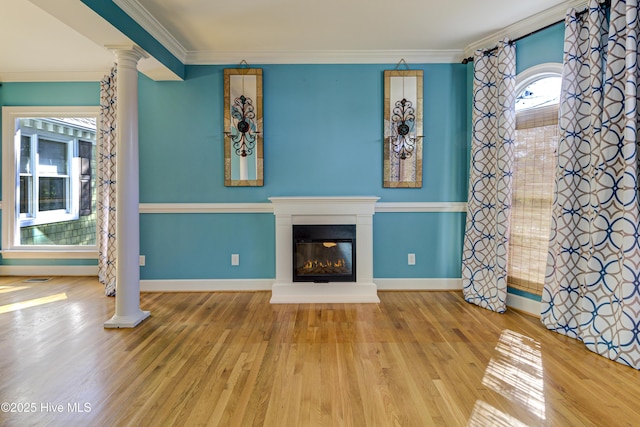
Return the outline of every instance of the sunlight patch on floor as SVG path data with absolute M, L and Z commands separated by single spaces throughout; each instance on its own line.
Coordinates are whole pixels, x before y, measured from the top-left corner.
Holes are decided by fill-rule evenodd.
M 496 353 L 490 361 L 481 384 L 486 386 L 513 402 L 521 404 L 529 410 L 529 412 L 545 421 L 545 404 L 542 360 L 539 343 L 531 338 L 509 330 L 504 330 L 496 347 Z
M 479 399 L 475 404 L 470 418 L 467 427 L 484 427 L 488 426 L 503 427 L 526 427 L 528 426 L 511 416 L 502 412 L 489 404 Z
M 0 306 L 0 314 L 3 313 L 10 312 L 27 308 L 37 306 L 54 302 L 67 299 L 67 293 L 59 293 L 51 296 L 33 299 L 20 302 Z
M 16 291 L 30 288 L 30 286 L 0 286 L 0 294 L 5 293 L 13 292 Z

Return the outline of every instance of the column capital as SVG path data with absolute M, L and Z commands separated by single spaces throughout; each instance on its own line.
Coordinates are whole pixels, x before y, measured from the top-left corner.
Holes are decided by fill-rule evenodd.
M 137 64 L 140 59 L 145 59 L 149 57 L 149 56 L 143 49 L 136 45 L 107 45 L 105 47 L 114 53 L 118 66 L 126 67 L 137 68 Z

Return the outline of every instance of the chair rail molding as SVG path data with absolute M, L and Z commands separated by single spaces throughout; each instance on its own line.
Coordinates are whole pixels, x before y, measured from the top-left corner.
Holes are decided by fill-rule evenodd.
M 272 203 L 257 202 L 255 203 L 141 203 L 139 209 L 141 214 L 196 213 L 274 213 L 274 208 Z M 467 208 L 467 202 L 377 202 L 374 206 L 375 213 L 439 212 L 466 212 Z

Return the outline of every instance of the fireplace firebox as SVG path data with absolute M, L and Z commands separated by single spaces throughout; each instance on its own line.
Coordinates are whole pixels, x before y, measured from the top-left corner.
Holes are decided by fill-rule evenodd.
M 356 225 L 293 225 L 293 282 L 314 282 L 318 283 L 339 282 L 356 282 Z

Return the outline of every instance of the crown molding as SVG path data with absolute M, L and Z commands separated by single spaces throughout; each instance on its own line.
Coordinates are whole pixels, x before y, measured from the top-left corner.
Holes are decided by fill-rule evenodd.
M 0 82 L 10 83 L 13 82 L 99 82 L 109 73 L 110 67 L 99 71 L 42 71 L 20 72 L 0 72 Z M 183 80 L 169 69 L 161 65 L 158 61 L 152 58 L 145 59 L 141 59 L 138 64 L 138 70 L 154 81 L 179 81 Z
M 588 5 L 588 0 L 568 0 L 558 5 L 515 23 L 482 39 L 467 46 L 464 51 L 464 57 L 473 56 L 476 50 L 490 49 L 496 46 L 497 42 L 507 37 L 513 40 L 526 35 L 541 28 L 543 28 L 556 22 L 564 20 L 568 9 L 572 8 L 583 9 Z
M 465 57 L 473 55 L 476 50 L 494 47 L 498 41 L 506 37 L 514 39 L 551 24 L 563 20 L 569 8 L 581 9 L 587 6 L 588 0 L 569 0 L 509 26 L 469 45 L 465 49 L 393 50 L 278 51 L 189 51 L 156 19 L 136 0 L 114 0 L 112 1 L 185 65 L 223 65 L 239 63 L 243 60 L 251 64 L 354 64 L 395 63 L 402 58 L 408 63 L 457 63 Z
M 396 63 L 402 58 L 408 63 L 451 63 L 459 62 L 464 56 L 464 51 L 460 49 L 402 50 L 347 50 L 323 51 L 187 51 L 163 25 L 158 21 L 136 0 L 113 0 L 115 4 L 135 21 L 185 65 L 223 65 L 239 63 L 244 60 L 249 63 L 258 64 L 323 64 L 336 63 L 345 64 L 368 63 Z
M 172 54 L 184 64 L 187 56 L 187 51 L 175 37 L 152 15 L 136 0 L 113 0 L 114 3 L 135 21 Z
M 45 71 L 23 72 L 0 72 L 0 82 L 79 82 L 98 82 L 102 80 L 109 69 L 105 68 L 104 70 L 96 71 Z
M 408 63 L 452 63 L 459 62 L 464 56 L 464 51 L 460 49 L 438 50 L 433 49 L 429 50 L 336 50 L 308 51 L 304 50 L 278 51 L 188 51 L 185 64 L 194 65 L 222 65 L 239 63 L 243 60 L 251 64 L 365 64 L 396 63 L 402 58 Z

